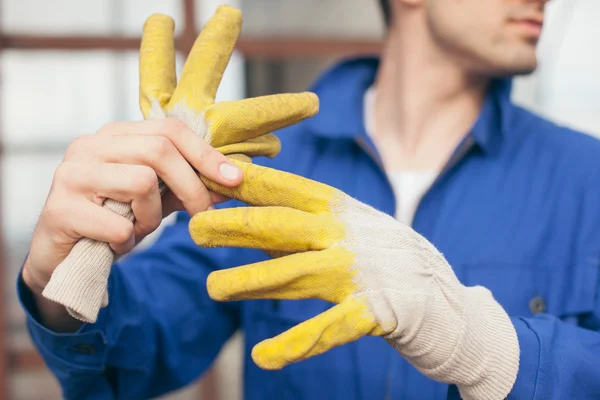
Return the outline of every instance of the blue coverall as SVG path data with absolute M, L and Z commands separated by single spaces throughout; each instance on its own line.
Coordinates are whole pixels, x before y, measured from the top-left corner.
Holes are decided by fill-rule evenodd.
M 413 226 L 443 252 L 463 284 L 487 286 L 511 316 L 518 333 L 521 350 L 520 371 L 510 399 L 600 399 L 600 140 L 556 125 L 510 103 L 510 80 L 497 80 L 491 87 L 480 116 L 418 207 Z M 40 324 L 33 297 L 20 279 L 18 283 L 19 298 L 28 316 L 28 326 L 34 342 L 63 387 L 65 399 L 142 399 L 156 396 L 193 382 L 206 370 L 235 330 L 243 329 L 245 341 L 243 392 L 246 400 L 281 399 L 457 399 L 457 388 L 423 377 L 381 338 L 367 337 L 279 371 L 260 370 L 249 357 L 253 344 L 278 334 L 332 306 L 320 300 L 284 301 L 267 300 L 219 303 L 208 298 L 205 281 L 212 270 L 237 266 L 268 258 L 263 252 L 249 249 L 201 249 L 191 241 L 188 231 L 189 214 L 179 213 L 176 223 L 166 228 L 156 243 L 149 249 L 132 254 L 115 265 L 109 279 L 110 305 L 101 311 L 98 322 L 84 325 L 75 334 L 55 334 Z M 377 58 L 359 58 L 341 62 L 326 72 L 311 89 L 320 96 L 321 108 L 319 115 L 278 132 L 284 149 L 274 160 L 261 159 L 256 162 L 325 182 L 389 214 L 395 211 L 394 195 L 379 160 L 377 152 L 365 132 L 363 120 L 363 94 L 373 82 L 378 66 Z M 244 206 L 233 201 L 220 207 Z

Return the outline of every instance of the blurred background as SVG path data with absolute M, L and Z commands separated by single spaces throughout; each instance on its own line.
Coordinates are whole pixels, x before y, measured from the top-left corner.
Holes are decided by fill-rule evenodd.
M 229 66 L 218 95 L 218 100 L 229 100 L 272 93 L 306 90 L 315 77 L 333 62 L 348 55 L 377 53 L 384 26 L 375 0 L 53 0 L 0 0 L 0 194 L 2 291 L 0 298 L 0 399 L 61 399 L 58 386 L 31 345 L 24 323 L 24 317 L 15 295 L 16 276 L 25 257 L 33 228 L 46 197 L 53 173 L 69 143 L 78 135 L 92 133 L 108 121 L 141 119 L 138 104 L 138 58 L 139 38 L 144 21 L 150 15 L 158 12 L 170 15 L 176 22 L 180 70 L 187 52 L 201 27 L 219 5 L 225 3 L 241 8 L 244 16 L 244 28 L 237 50 Z M 600 137 L 600 51 L 597 47 L 600 39 L 600 0 L 554 0 L 548 5 L 547 20 L 539 49 L 540 67 L 535 74 L 516 79 L 513 94 L 515 101 L 555 121 Z M 171 399 L 241 399 L 241 336 L 240 332 L 229 343 L 212 369 L 195 384 L 166 398 Z M 153 235 L 142 246 L 152 243 Z

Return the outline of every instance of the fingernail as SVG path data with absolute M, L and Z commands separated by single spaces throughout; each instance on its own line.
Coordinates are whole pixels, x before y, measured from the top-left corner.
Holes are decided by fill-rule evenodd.
M 208 206 L 206 211 L 211 211 L 215 210 L 214 204 L 213 206 L 212 204 Z
M 228 180 L 233 180 L 237 179 L 240 174 L 239 169 L 236 167 L 227 163 L 224 163 L 219 166 L 219 171 L 223 178 L 224 178 Z

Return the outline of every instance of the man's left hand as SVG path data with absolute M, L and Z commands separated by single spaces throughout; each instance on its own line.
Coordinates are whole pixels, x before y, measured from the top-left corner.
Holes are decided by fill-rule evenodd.
M 510 318 L 486 288 L 463 286 L 441 253 L 429 242 L 411 228 L 334 188 L 299 176 L 242 162 L 236 162 L 244 171 L 245 181 L 236 188 L 228 188 L 206 181 L 211 190 L 254 206 L 205 212 L 194 216 L 190 223 L 190 234 L 198 245 L 206 247 L 245 247 L 292 254 L 259 263 L 211 273 L 207 283 L 210 296 L 219 301 L 258 299 L 296 299 L 317 298 L 334 303 L 333 307 L 277 336 L 257 344 L 252 351 L 253 360 L 264 369 L 280 369 L 287 365 L 319 354 L 367 335 L 381 336 L 415 367 L 430 378 L 457 385 L 465 399 L 500 399 L 506 397 L 515 382 L 519 363 L 519 342 Z

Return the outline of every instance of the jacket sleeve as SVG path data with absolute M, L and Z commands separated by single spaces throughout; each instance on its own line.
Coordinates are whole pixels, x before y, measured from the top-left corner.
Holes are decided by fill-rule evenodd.
M 564 398 L 593 399 L 600 397 L 600 322 L 598 310 L 594 314 L 586 316 L 580 326 L 570 324 L 563 322 L 554 316 L 544 315 L 532 318 L 518 318 L 513 320 L 519 336 L 521 351 L 521 364 L 517 380 L 508 399 L 560 399 Z
M 530 318 L 513 317 L 512 320 L 517 332 L 520 346 L 520 364 L 517 379 L 508 399 L 540 400 L 545 399 L 600 399 L 600 308 L 597 303 L 595 311 L 582 317 L 579 325 L 564 322 L 555 316 L 544 314 Z M 458 390 L 453 385 L 449 391 L 448 399 L 459 399 Z
M 34 344 L 61 385 L 65 399 L 147 399 L 180 388 L 196 379 L 211 364 L 223 345 L 238 328 L 240 318 L 239 303 L 216 303 L 208 297 L 205 280 L 213 269 L 243 264 L 243 250 L 223 249 L 200 249 L 189 237 L 188 228 L 189 216 L 182 212 L 173 225 L 166 227 L 157 241 L 148 249 L 134 253 L 114 265 L 109 280 L 109 305 L 101 311 L 96 324 L 84 324 L 75 334 L 56 334 L 40 324 L 31 293 L 20 279 L 18 283 L 18 295 L 27 315 L 27 325 Z

